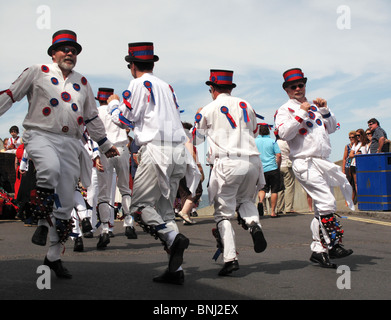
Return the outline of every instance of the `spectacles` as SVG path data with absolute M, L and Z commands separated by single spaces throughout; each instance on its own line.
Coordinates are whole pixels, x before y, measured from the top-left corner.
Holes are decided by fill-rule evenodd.
M 67 46 L 58 48 L 58 50 L 63 52 L 67 54 L 70 52 L 74 55 L 77 55 L 77 50 L 75 48 L 71 47 L 65 47 Z
M 367 135 L 371 135 L 373 134 L 369 132 L 367 133 L 365 134 Z
M 353 139 L 357 136 L 349 136 L 349 139 Z
M 372 125 L 376 123 L 371 122 L 369 123 L 368 124 L 368 125 Z
M 361 135 L 359 134 L 357 135 L 354 136 L 356 137 L 361 137 Z
M 306 85 L 304 84 L 297 84 L 299 85 L 294 85 L 290 86 L 291 91 L 292 90 L 296 90 L 297 86 L 298 87 L 301 89 Z

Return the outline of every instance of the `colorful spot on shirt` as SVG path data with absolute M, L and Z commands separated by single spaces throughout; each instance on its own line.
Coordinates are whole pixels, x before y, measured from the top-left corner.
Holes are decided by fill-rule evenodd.
M 76 83 L 75 84 L 74 82 L 73 87 L 75 91 L 80 91 L 80 85 Z
M 49 72 L 49 68 L 45 65 L 43 65 L 42 64 L 41 69 L 44 73 L 48 73 Z
M 59 82 L 57 78 L 53 77 L 51 79 L 52 84 L 57 85 L 58 85 Z
M 69 102 L 71 100 L 71 96 L 70 94 L 66 92 L 62 92 L 61 95 L 62 100 L 65 102 Z
M 323 124 L 321 120 L 319 119 L 318 120 L 317 118 L 316 123 L 320 126 Z
M 50 102 L 51 106 L 56 107 L 59 103 L 57 99 L 53 98 L 50 100 Z
M 81 116 L 77 118 L 77 121 L 79 125 L 82 125 L 84 122 L 84 120 L 82 116 Z
M 43 115 L 45 116 L 49 116 L 51 112 L 51 111 L 50 107 L 45 107 L 42 111 Z
M 131 92 L 129 90 L 125 90 L 122 95 L 124 99 L 128 100 L 131 96 Z
M 307 121 L 306 123 L 308 127 L 312 128 L 313 127 L 313 123 L 311 121 Z
M 308 114 L 310 118 L 310 119 L 314 120 L 316 116 L 314 112 L 310 111 L 309 110 Z
M 78 109 L 78 107 L 76 103 L 72 103 L 71 107 L 74 112 L 75 110 L 75 113 Z
M 81 80 L 81 82 L 83 85 L 87 85 L 87 79 L 84 77 L 82 77 Z
M 299 131 L 300 134 L 302 135 L 306 135 L 308 132 L 308 130 L 304 128 L 301 128 Z

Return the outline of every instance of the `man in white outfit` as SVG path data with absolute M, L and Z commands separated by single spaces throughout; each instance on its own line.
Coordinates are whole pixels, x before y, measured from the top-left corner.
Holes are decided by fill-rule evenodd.
M 169 256 L 169 262 L 167 270 L 160 276 L 154 278 L 154 282 L 163 282 L 175 284 L 184 284 L 184 273 L 182 269 L 183 255 L 189 244 L 189 239 L 179 232 L 175 221 L 174 202 L 180 181 L 190 168 L 194 169 L 192 177 L 187 182 L 192 184 L 190 190 L 194 193 L 199 181 L 200 174 L 192 157 L 185 148 L 186 136 L 179 116 L 180 114 L 175 93 L 171 86 L 157 77 L 153 73 L 154 64 L 159 58 L 154 53 L 153 43 L 149 42 L 142 43 L 129 43 L 129 54 L 125 58 L 134 78 L 122 95 L 123 99 L 121 104 L 117 95 L 111 96 L 108 101 L 110 110 L 114 121 L 131 121 L 134 125 L 134 136 L 135 142 L 140 148 L 139 153 L 139 162 L 134 181 L 133 190 L 131 212 L 137 222 L 142 226 L 144 230 L 162 241 Z
M 342 227 L 335 217 L 336 209 L 336 201 L 331 188 L 339 186 L 350 208 L 354 211 L 354 206 L 352 202 L 352 189 L 344 174 L 342 173 L 341 168 L 328 160 L 331 150 L 329 135 L 337 130 L 336 118 L 329 108 L 325 99 L 318 98 L 311 102 L 306 99 L 306 85 L 307 79 L 300 68 L 286 70 L 283 75 L 284 79 L 283 87 L 290 99 L 278 109 L 275 118 L 276 129 L 280 138 L 287 141 L 290 149 L 290 158 L 295 176 L 314 202 L 315 216 L 311 224 L 313 241 L 311 245 L 312 254 L 310 260 L 326 268 L 336 268 L 335 264 L 331 262 L 329 258 L 339 258 L 347 256 L 353 253 L 352 249 L 347 250 L 343 248 L 341 244 L 343 232 Z
M 240 98 L 231 96 L 231 90 L 237 86 L 233 82 L 233 71 L 227 70 L 210 70 L 210 80 L 206 82 L 210 89 L 213 101 L 199 110 L 196 116 L 194 139 L 196 145 L 203 141 L 202 137 L 207 136 L 210 156 L 208 160 L 212 166 L 208 189 L 209 199 L 214 205 L 214 216 L 217 226 L 213 231 L 220 249 L 223 253 L 224 267 L 219 271 L 219 276 L 226 276 L 239 269 L 235 240 L 235 234 L 230 220 L 238 213 L 240 223 L 245 230 L 249 230 L 254 242 L 254 252 L 261 252 L 266 249 L 267 243 L 264 237 L 259 220 L 259 215 L 254 203 L 256 194 L 265 184 L 261 160 L 254 139 L 258 134 L 256 113 L 248 102 Z
M 99 88 L 96 99 L 99 101 L 99 116 L 103 122 L 107 133 L 108 139 L 115 145 L 119 152 L 119 156 L 109 159 L 101 156 L 100 163 L 103 167 L 103 171 L 98 171 L 97 175 L 98 179 L 98 199 L 97 210 L 101 226 L 101 232 L 97 246 L 98 250 L 105 248 L 110 241 L 109 231 L 110 225 L 110 218 L 113 214 L 113 208 L 110 203 L 112 198 L 113 188 L 115 188 L 115 183 L 113 186 L 113 175 L 116 175 L 116 183 L 122 198 L 122 209 L 125 216 L 124 220 L 125 234 L 128 239 L 136 239 L 137 235 L 133 226 L 133 219 L 130 214 L 131 196 L 131 191 L 129 187 L 129 178 L 130 174 L 129 161 L 130 156 L 128 146 L 128 136 L 125 129 L 130 126 L 122 122 L 120 127 L 112 121 L 111 114 L 108 110 L 107 99 L 114 93 L 114 89 L 110 88 Z
M 107 138 L 102 121 L 99 119 L 93 93 L 87 79 L 73 70 L 82 47 L 77 43 L 76 34 L 69 30 L 61 30 L 53 34 L 52 43 L 47 52 L 54 63 L 45 65 L 38 64 L 26 69 L 8 89 L 0 92 L 0 115 L 7 111 L 13 103 L 27 96 L 29 105 L 28 112 L 23 123 L 25 129 L 23 140 L 27 151 L 36 168 L 37 183 L 36 196 L 31 197 L 31 203 L 35 209 L 34 215 L 40 221 L 32 239 L 33 243 L 44 246 L 48 232 L 50 239 L 50 246 L 44 261 L 60 278 L 71 278 L 69 271 L 64 267 L 60 258 L 61 246 L 67 239 L 72 229 L 71 214 L 74 204 L 74 191 L 81 172 L 81 165 L 91 163 L 90 159 L 80 142 L 85 124 L 91 137 L 98 142 L 100 149 L 108 157 L 117 156 L 117 150 Z

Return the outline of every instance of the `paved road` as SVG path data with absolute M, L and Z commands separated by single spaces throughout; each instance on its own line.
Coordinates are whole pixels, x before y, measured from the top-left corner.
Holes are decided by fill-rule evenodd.
M 212 217 L 203 215 L 196 219 L 197 223 L 192 226 L 179 225 L 180 231 L 190 238 L 191 244 L 184 257 L 185 284 L 181 286 L 153 283 L 152 278 L 164 271 L 167 265 L 167 257 L 160 242 L 143 232 L 137 226 L 138 240 L 126 240 L 121 222 L 115 222 L 115 236 L 105 251 L 96 251 L 97 239 L 84 239 L 85 252 L 79 253 L 73 252 L 73 242 L 68 240 L 62 260 L 73 275 L 73 280 L 61 280 L 52 275 L 50 284 L 52 289 L 37 289 L 38 268 L 42 263 L 47 247 L 34 246 L 30 241 L 35 227 L 25 227 L 21 221 L 0 221 L 0 299 L 77 299 L 98 300 L 103 299 L 150 300 L 158 306 L 166 300 L 209 301 L 222 300 L 226 301 L 251 300 L 274 300 L 323 299 L 334 300 L 357 299 L 391 299 L 391 277 L 391 221 L 350 217 L 341 220 L 344 226 L 346 235 L 344 241 L 345 247 L 354 249 L 354 255 L 336 261 L 345 268 L 339 273 L 335 270 L 321 268 L 312 264 L 309 260 L 310 252 L 309 247 L 311 234 L 309 228 L 312 215 L 307 214 L 283 215 L 275 220 L 265 216 L 261 221 L 268 244 L 266 251 L 258 254 L 253 251 L 251 236 L 234 222 L 239 256 L 240 269 L 229 277 L 220 277 L 216 275 L 222 266 L 222 260 L 213 261 L 212 257 L 215 251 L 215 242 L 210 230 L 215 226 Z M 341 289 L 341 284 L 350 288 Z

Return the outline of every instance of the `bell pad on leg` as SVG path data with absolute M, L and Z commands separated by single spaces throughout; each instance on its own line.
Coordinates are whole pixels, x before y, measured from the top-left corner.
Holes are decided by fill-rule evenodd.
M 330 249 L 337 244 L 342 242 L 344 231 L 341 224 L 336 218 L 334 214 L 328 215 L 319 217 L 320 224 L 319 225 L 320 231 L 319 233 L 321 242 L 324 247 L 328 247 Z

